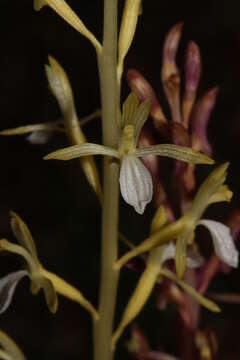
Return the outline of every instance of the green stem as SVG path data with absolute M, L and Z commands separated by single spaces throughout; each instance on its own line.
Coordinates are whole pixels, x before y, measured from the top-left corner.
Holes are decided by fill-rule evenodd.
M 100 289 L 99 310 L 99 320 L 94 323 L 94 360 L 113 360 L 113 352 L 111 348 L 111 340 L 113 329 L 114 314 L 118 281 L 118 270 L 114 269 L 113 265 L 117 258 L 118 240 L 118 210 L 119 188 L 119 163 L 107 157 L 104 161 L 104 182 L 103 187 L 104 191 L 103 200 L 102 225 L 102 244 Z M 99 71 L 101 91 L 103 128 L 103 145 L 117 149 L 119 140 L 119 131 L 117 119 L 119 112 L 117 81 L 117 24 L 118 0 L 104 0 L 104 24 L 103 47 L 102 52 L 98 57 Z

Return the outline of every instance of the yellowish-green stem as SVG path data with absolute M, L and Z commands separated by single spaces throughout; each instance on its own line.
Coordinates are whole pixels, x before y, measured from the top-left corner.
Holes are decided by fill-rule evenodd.
M 113 265 L 117 259 L 118 237 L 118 210 L 119 188 L 119 163 L 112 159 L 106 158 L 104 161 L 104 171 L 102 225 L 101 273 L 100 284 L 99 313 L 99 320 L 94 323 L 94 360 L 112 360 L 114 355 L 111 346 L 111 339 L 113 328 L 114 314 L 118 281 L 118 271 Z M 119 112 L 117 81 L 117 26 L 118 0 L 104 0 L 104 23 L 103 46 L 102 52 L 98 57 L 102 107 L 103 141 L 103 145 L 117 149 L 119 140 L 119 131 L 117 119 Z

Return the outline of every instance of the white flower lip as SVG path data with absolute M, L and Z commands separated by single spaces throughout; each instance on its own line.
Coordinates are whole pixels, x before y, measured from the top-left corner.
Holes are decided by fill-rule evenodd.
M 151 201 L 153 193 L 152 177 L 147 169 L 143 164 L 136 156 L 132 155 L 127 155 L 123 157 L 121 167 L 119 180 L 121 193 L 124 199 L 128 204 L 132 205 L 139 214 L 143 214 L 144 211 L 147 204 Z
M 206 227 L 209 231 L 212 237 L 214 249 L 217 256 L 224 262 L 230 266 L 236 268 L 238 265 L 239 259 L 239 254 L 236 248 L 233 240 L 231 236 L 229 227 L 219 222 L 211 220 L 202 220 L 197 223 L 197 225 L 202 225 Z
M 187 253 L 187 267 L 190 268 L 197 268 L 203 265 L 204 261 L 203 257 L 201 255 L 197 250 L 189 249 Z M 171 259 L 174 259 L 176 250 L 176 245 L 171 241 L 165 245 L 161 256 L 161 264 L 162 266 L 164 262 Z
M 0 304 L 0 314 L 1 314 L 6 311 L 9 306 L 10 305 L 17 286 L 17 285 L 24 276 L 28 276 L 28 272 L 24 270 L 20 270 L 20 271 L 13 272 L 7 275 L 0 279 L 0 295 L 1 299 Z

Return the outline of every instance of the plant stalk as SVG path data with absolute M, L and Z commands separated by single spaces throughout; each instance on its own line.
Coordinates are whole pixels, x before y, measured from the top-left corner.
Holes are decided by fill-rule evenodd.
M 114 355 L 111 346 L 111 339 L 113 330 L 113 326 L 118 280 L 118 271 L 113 266 L 117 258 L 118 250 L 118 225 L 119 179 L 119 163 L 112 159 L 106 158 L 104 161 L 103 201 L 102 222 L 101 277 L 100 281 L 99 310 L 99 320 L 94 322 L 94 360 L 112 360 Z M 101 54 L 98 55 L 98 60 L 101 92 L 102 110 L 103 138 L 103 145 L 117 149 L 119 140 L 119 131 L 117 119 L 119 112 L 119 103 L 117 83 L 117 24 L 118 4 L 118 0 L 104 0 L 104 17 L 103 48 Z

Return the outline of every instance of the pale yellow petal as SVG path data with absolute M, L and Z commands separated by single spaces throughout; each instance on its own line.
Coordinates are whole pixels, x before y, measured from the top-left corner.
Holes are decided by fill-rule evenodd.
M 135 125 L 135 116 L 137 109 L 139 105 L 139 101 L 137 95 L 133 92 L 132 91 L 125 101 L 123 105 L 122 114 L 122 124 L 124 128 L 127 125 Z
M 69 299 L 78 303 L 88 311 L 92 316 L 95 321 L 99 318 L 98 314 L 96 310 L 92 305 L 81 293 L 81 292 L 68 283 L 67 282 L 56 275 L 42 268 L 41 272 L 43 276 L 51 281 L 57 293 Z
M 30 231 L 27 226 L 25 222 L 21 219 L 19 215 L 12 211 L 10 211 L 11 219 L 11 227 L 14 234 L 20 244 L 21 245 L 26 248 L 35 259 L 38 259 L 37 251 L 36 248 L 35 243 L 32 236 Z
M 58 306 L 58 299 L 56 291 L 53 284 L 51 280 L 50 280 L 46 277 L 42 276 L 40 272 L 39 273 L 32 277 L 31 279 L 33 283 L 31 290 L 32 290 L 33 294 L 37 294 L 41 288 L 42 289 L 43 289 L 44 294 L 47 305 L 49 309 L 52 313 L 56 313 Z
M 10 129 L 7 129 L 0 131 L 0 135 L 9 136 L 16 135 L 20 135 L 38 131 L 55 131 L 64 132 L 65 130 L 60 126 L 60 122 L 58 121 L 54 122 L 40 123 L 38 124 L 28 125 Z
M 230 163 L 224 163 L 213 170 L 207 178 L 202 184 L 199 189 L 195 197 L 191 207 L 188 211 L 188 215 L 195 219 L 195 221 L 199 220 L 202 216 L 203 213 L 208 206 L 208 205 L 212 203 L 213 197 L 216 197 L 216 195 L 220 190 L 226 179 L 227 175 L 227 169 Z
M 158 277 L 160 269 L 160 265 L 161 249 L 157 248 L 152 251 L 149 256 L 146 267 L 140 278 L 136 287 L 125 309 L 121 320 L 119 325 L 113 335 L 112 340 L 112 347 L 115 348 L 115 346 L 122 333 L 128 324 L 132 322 L 134 319 L 140 312 L 144 306 L 148 299 L 151 294 L 153 288 Z
M 5 239 L 1 239 L 3 240 L 0 240 L 0 251 L 5 251 L 22 256 L 25 260 L 29 268 L 30 273 L 37 272 L 38 272 L 39 266 L 39 262 L 36 262 L 36 261 L 28 251 L 22 246 L 14 244 Z
M 189 285 L 183 281 L 178 279 L 178 278 L 174 273 L 169 270 L 165 269 L 161 269 L 160 274 L 161 272 L 161 275 L 165 276 L 175 282 L 187 293 L 196 301 L 203 306 L 208 309 L 214 312 L 220 312 L 221 310 L 215 303 L 208 299 L 204 297 L 200 294 L 193 288 Z
M 10 357 L 8 359 L 7 357 L 4 359 L 19 360 L 27 360 L 19 347 L 6 333 L 1 330 L 0 331 L 0 343 L 2 347 Z
M 151 227 L 151 234 L 159 230 L 165 225 L 167 221 L 167 217 L 165 209 L 163 205 L 160 205 L 157 209 L 154 216 L 152 220 Z
M 118 44 L 118 79 L 120 80 L 122 75 L 123 65 L 124 59 L 132 43 L 136 29 L 138 18 L 140 11 L 141 4 L 141 0 L 125 0 L 125 4 L 123 12 L 121 24 L 120 29 Z
M 193 164 L 213 164 L 214 160 L 203 154 L 190 148 L 186 147 L 179 146 L 174 144 L 161 144 L 159 145 L 155 145 L 148 147 L 137 149 L 135 155 L 139 157 L 150 155 L 157 155 L 165 157 L 169 157 L 178 160 Z
M 45 160 L 55 159 L 60 160 L 69 160 L 80 157 L 84 156 L 93 155 L 102 155 L 107 156 L 114 157 L 118 158 L 118 152 L 115 150 L 101 145 L 90 143 L 84 143 L 86 144 L 76 145 L 57 150 L 45 156 L 44 159 Z
M 37 1 L 35 0 L 34 5 L 34 9 L 38 11 L 39 10 L 45 5 L 47 5 L 50 7 L 61 17 L 74 28 L 91 42 L 95 48 L 97 52 L 101 53 L 102 47 L 98 40 L 95 37 L 86 27 L 82 21 L 71 8 L 64 0 L 39 0 Z
M 116 269 L 120 269 L 123 265 L 134 257 L 135 257 L 150 250 L 167 242 L 173 240 L 182 232 L 185 227 L 185 220 L 186 219 L 182 218 L 177 221 L 171 223 L 165 226 L 158 231 L 157 231 L 150 236 L 141 243 L 121 257 L 115 264 L 114 266 Z

